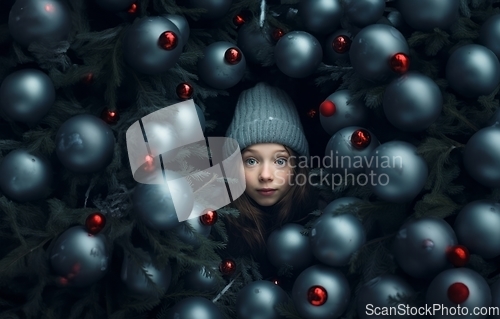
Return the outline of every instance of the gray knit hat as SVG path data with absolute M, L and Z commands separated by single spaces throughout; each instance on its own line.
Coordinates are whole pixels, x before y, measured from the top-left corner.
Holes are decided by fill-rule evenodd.
M 287 146 L 294 150 L 300 156 L 304 156 L 309 157 L 309 150 L 308 146 L 295 104 L 289 96 L 283 90 L 271 86 L 263 82 L 259 82 L 255 87 L 244 91 L 240 94 L 236 107 L 233 119 L 226 133 L 226 137 L 234 138 L 238 143 L 241 150 L 251 145 L 259 143 L 275 143 Z

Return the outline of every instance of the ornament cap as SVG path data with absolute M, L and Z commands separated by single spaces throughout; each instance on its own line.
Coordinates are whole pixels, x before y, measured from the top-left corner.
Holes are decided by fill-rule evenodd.
M 410 64 L 410 60 L 408 55 L 404 53 L 397 53 L 391 57 L 390 64 L 392 70 L 397 73 L 402 74 L 406 73 L 409 69 Z
M 159 40 L 159 46 L 165 50 L 170 51 L 176 48 L 178 44 L 178 37 L 174 32 L 170 31 L 165 31 L 160 35 Z
M 242 60 L 242 56 L 243 56 L 241 52 L 238 48 L 233 47 L 228 49 L 225 52 L 225 59 L 229 64 L 233 65 L 237 64 Z
M 310 287 L 307 293 L 307 297 L 310 304 L 314 306 L 320 306 L 326 303 L 328 296 L 326 289 L 324 287 L 317 285 Z
M 361 149 L 365 149 L 370 144 L 371 140 L 371 135 L 367 130 L 363 129 L 358 129 L 353 132 L 351 136 L 351 143 L 354 148 L 361 150 Z

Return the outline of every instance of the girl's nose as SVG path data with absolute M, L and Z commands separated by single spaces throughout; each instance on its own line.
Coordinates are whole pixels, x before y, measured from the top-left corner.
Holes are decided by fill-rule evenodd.
M 261 172 L 260 170 L 259 180 L 264 181 L 272 181 L 273 179 L 273 174 L 272 170 L 268 164 L 264 164 L 262 167 Z

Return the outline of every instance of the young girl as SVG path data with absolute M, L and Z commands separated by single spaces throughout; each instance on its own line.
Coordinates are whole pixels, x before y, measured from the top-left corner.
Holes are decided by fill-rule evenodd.
M 284 91 L 259 82 L 255 87 L 242 92 L 238 100 L 234 116 L 226 134 L 237 141 L 241 150 L 245 174 L 246 186 L 245 193 L 230 204 L 241 212 L 237 218 L 227 217 L 226 222 L 229 238 L 227 252 L 234 257 L 251 254 L 261 265 L 260 271 L 264 278 L 275 275 L 275 269 L 271 268 L 266 255 L 266 240 L 270 233 L 277 228 L 287 223 L 302 221 L 313 209 L 310 205 L 314 203 L 308 182 L 308 169 L 304 163 L 309 156 L 308 146 L 296 108 L 292 100 Z

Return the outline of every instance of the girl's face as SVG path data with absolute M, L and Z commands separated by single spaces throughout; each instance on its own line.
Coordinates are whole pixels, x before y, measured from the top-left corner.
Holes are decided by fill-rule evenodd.
M 242 157 L 244 165 L 246 184 L 246 188 L 245 192 L 249 196 L 261 206 L 271 206 L 278 202 L 287 192 L 292 187 L 291 182 L 293 174 L 293 169 L 289 162 L 291 156 L 282 145 L 271 143 L 253 144 L 242 151 Z

